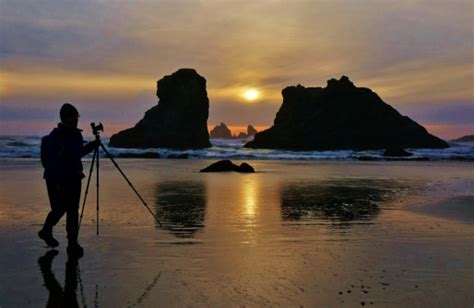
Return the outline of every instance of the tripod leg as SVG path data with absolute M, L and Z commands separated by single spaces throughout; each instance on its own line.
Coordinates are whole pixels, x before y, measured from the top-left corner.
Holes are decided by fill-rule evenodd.
M 96 235 L 99 235 L 99 169 L 100 171 L 99 166 L 99 149 L 97 146 L 96 168 Z
M 84 197 L 81 213 L 78 226 L 78 234 L 80 228 L 83 216 L 87 198 L 92 175 L 93 171 L 93 168 L 95 164 L 96 157 L 98 153 L 98 149 L 97 147 L 94 151 L 89 172 L 88 181 L 87 179 L 87 184 Z
M 162 227 L 161 223 L 142 197 L 138 192 L 124 173 L 108 151 L 102 143 L 100 143 L 101 148 L 103 149 L 107 156 L 112 162 L 132 189 L 153 217 L 160 227 Z

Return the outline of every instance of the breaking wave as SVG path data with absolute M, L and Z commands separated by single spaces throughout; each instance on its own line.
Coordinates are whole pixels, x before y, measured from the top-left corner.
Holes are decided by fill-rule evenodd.
M 359 151 L 346 150 L 338 151 L 296 151 L 261 149 L 251 149 L 243 148 L 245 140 L 216 140 L 211 140 L 212 148 L 197 150 L 178 150 L 161 148 L 149 149 L 134 149 L 108 148 L 111 154 L 115 156 L 139 155 L 145 153 L 153 153 L 161 158 L 215 159 L 244 159 L 267 160 L 391 160 L 383 157 L 383 150 Z M 404 158 L 398 158 L 395 160 L 407 160 L 411 161 L 422 160 L 441 160 L 474 161 L 474 143 L 450 143 L 450 148 L 444 149 L 406 149 L 415 155 Z M 0 136 L 0 158 L 39 158 L 41 138 L 36 136 Z M 108 145 L 108 139 L 104 137 L 103 143 Z

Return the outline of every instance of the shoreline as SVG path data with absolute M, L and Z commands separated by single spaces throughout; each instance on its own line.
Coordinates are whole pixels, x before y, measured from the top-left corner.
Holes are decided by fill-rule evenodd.
M 471 290 L 474 283 L 474 247 L 468 244 L 474 236 L 474 223 L 456 218 L 470 209 L 456 207 L 455 214 L 433 213 L 432 209 L 451 207 L 453 198 L 460 196 L 474 197 L 474 178 L 468 162 L 399 162 L 395 163 L 338 161 L 248 161 L 260 172 L 252 174 L 224 173 L 198 173 L 199 169 L 208 164 L 205 160 L 124 160 L 118 163 L 165 226 L 158 227 L 111 163 L 104 160 L 101 166 L 101 235 L 95 235 L 95 199 L 87 203 L 80 240 L 86 252 L 79 264 L 84 300 L 78 289 L 75 298 L 89 304 L 120 306 L 137 304 L 139 297 L 141 305 L 223 306 L 362 306 L 434 306 L 466 306 L 474 301 Z M 46 303 L 49 296 L 37 261 L 48 251 L 36 235 L 49 206 L 38 160 L 0 160 L 2 186 L 0 190 L 0 244 L 4 252 L 0 256 L 0 281 L 12 281 L 7 285 L 0 285 L 1 306 L 37 306 Z M 64 223 L 63 219 L 55 229 L 55 235 L 60 242 L 59 252 L 51 268 L 62 285 L 67 262 Z

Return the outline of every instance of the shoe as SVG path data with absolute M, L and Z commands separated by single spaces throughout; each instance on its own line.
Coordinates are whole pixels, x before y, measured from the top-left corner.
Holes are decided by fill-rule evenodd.
M 40 230 L 38 233 L 39 238 L 40 238 L 45 241 L 46 244 L 51 247 L 56 247 L 60 244 L 59 243 L 52 235 L 52 234 L 43 230 Z
M 84 252 L 83 248 L 77 243 L 73 244 L 69 244 L 67 248 L 67 252 L 68 256 L 73 257 L 81 258 L 83 256 Z

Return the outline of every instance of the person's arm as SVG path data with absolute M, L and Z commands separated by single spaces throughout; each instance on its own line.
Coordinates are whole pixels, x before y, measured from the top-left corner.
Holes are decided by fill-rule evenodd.
M 89 142 L 84 146 L 82 147 L 81 152 L 81 157 L 82 157 L 90 153 L 98 146 L 100 141 L 99 140 L 95 140 L 90 142 Z

